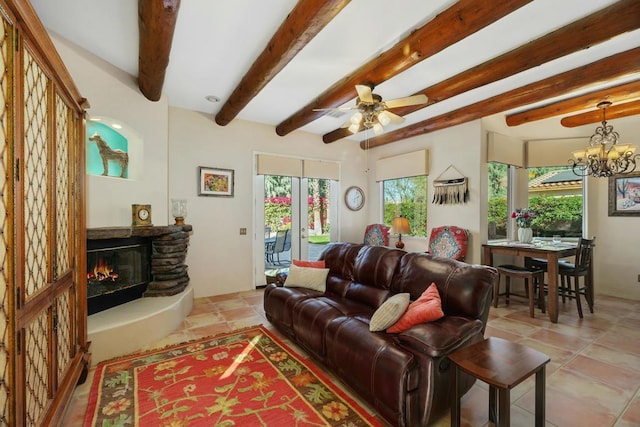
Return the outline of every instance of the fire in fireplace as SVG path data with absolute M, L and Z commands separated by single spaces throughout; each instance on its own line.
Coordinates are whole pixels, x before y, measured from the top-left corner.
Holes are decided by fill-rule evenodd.
M 150 279 L 150 259 L 151 245 L 148 239 L 142 238 L 92 240 L 88 241 L 87 259 L 87 294 L 88 314 L 92 314 L 141 297 L 145 290 Z

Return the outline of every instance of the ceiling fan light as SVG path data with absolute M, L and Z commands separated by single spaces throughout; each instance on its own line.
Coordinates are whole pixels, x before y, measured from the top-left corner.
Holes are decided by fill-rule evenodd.
M 388 126 L 391 121 L 391 119 L 386 111 L 383 111 L 378 114 L 378 120 L 382 126 Z
M 353 134 L 357 133 L 359 129 L 359 124 L 353 123 L 347 129 Z
M 373 126 L 373 130 L 376 135 L 379 135 L 383 133 L 383 126 L 379 123 L 375 123 Z
M 363 116 L 361 112 L 355 112 L 357 113 L 353 114 L 350 120 L 352 124 L 357 125 L 359 125 L 361 122 L 363 118 Z

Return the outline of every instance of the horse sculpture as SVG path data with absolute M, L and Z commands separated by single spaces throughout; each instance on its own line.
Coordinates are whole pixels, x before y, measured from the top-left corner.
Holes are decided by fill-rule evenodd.
M 108 169 L 110 160 L 116 161 L 121 167 L 121 178 L 125 177 L 128 165 L 128 154 L 122 150 L 118 149 L 112 149 L 102 137 L 97 132 L 90 136 L 89 140 L 96 143 L 103 163 L 103 176 L 108 176 Z

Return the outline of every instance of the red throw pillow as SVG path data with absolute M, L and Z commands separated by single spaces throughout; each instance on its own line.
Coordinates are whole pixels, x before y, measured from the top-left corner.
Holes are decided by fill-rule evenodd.
M 326 268 L 324 260 L 316 261 L 295 260 L 294 258 L 293 263 L 294 265 L 299 267 L 320 268 Z
M 387 329 L 387 333 L 397 333 L 402 332 L 417 324 L 429 322 L 442 318 L 444 314 L 441 307 L 441 301 L 436 284 L 432 283 L 417 300 L 410 304 L 405 313 L 396 323 Z

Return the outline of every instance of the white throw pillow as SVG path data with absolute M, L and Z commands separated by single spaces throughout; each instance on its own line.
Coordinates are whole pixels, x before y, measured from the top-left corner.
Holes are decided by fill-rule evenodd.
M 326 280 L 329 270 L 328 268 L 323 268 L 299 267 L 292 264 L 289 268 L 289 273 L 284 284 L 285 287 L 300 287 L 315 290 L 321 292 L 325 292 L 326 288 Z
M 384 330 L 398 321 L 406 311 L 410 303 L 410 293 L 400 293 L 391 297 L 382 304 L 374 313 L 371 319 L 369 328 L 372 332 Z

